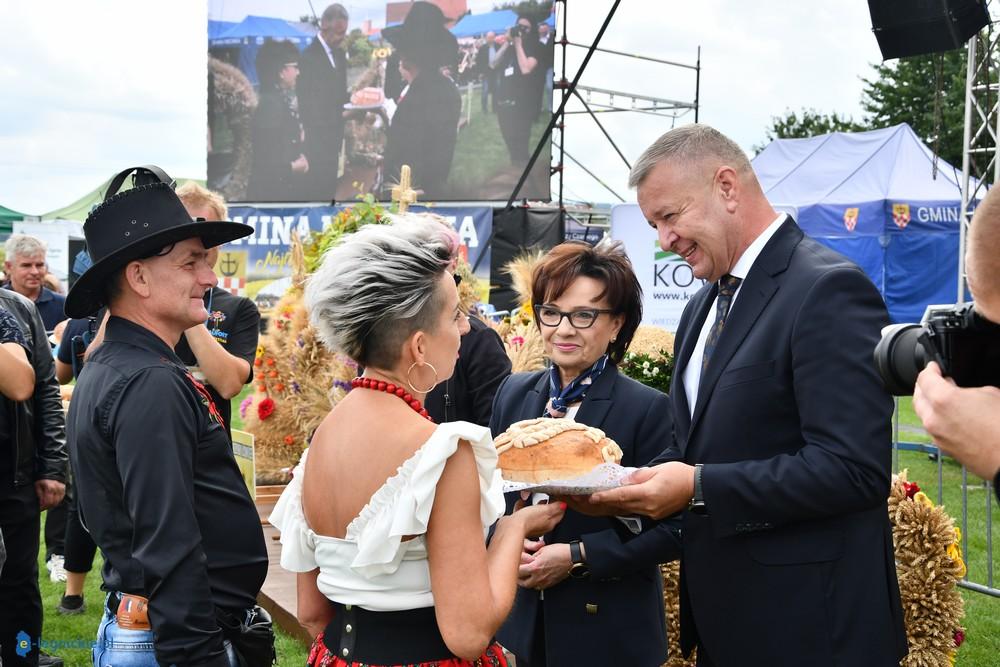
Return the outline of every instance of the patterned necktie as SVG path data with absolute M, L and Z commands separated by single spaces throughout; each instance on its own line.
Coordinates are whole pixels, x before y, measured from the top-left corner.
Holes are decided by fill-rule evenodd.
M 723 329 L 734 295 L 742 280 L 743 279 L 727 274 L 719 280 L 719 290 L 716 307 L 716 317 L 705 344 L 702 362 L 702 374 L 707 367 L 711 355 L 717 343 Z

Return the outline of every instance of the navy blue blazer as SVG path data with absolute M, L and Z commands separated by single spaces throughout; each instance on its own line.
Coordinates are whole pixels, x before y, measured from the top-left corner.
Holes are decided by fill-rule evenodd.
M 586 516 L 570 510 L 545 540 L 546 544 L 565 543 L 578 539 L 583 542 L 590 574 L 588 579 L 568 578 L 539 595 L 537 591 L 519 588 L 512 613 L 497 634 L 499 642 L 516 655 L 529 657 L 535 637 L 537 615 L 542 612 L 547 665 L 608 664 L 638 666 L 663 664 L 667 650 L 661 578 L 657 564 L 678 558 L 680 551 L 679 523 L 665 522 L 636 536 L 618 519 Z M 667 396 L 619 373 L 612 364 L 592 384 L 574 420 L 601 429 L 623 449 L 622 466 L 641 467 L 663 449 L 671 434 L 671 410 Z M 549 397 L 548 371 L 510 375 L 500 387 L 494 403 L 490 429 L 495 435 L 503 432 L 514 422 L 541 416 Z M 508 513 L 518 494 L 508 494 Z
M 877 289 L 855 264 L 811 239 L 789 217 L 768 242 L 745 278 L 700 384 L 693 415 L 687 401 L 683 373 L 717 292 L 716 284 L 707 284 L 686 306 L 676 335 L 677 365 L 670 388 L 675 424 L 673 448 L 663 458 L 703 464 L 703 491 L 707 514 L 684 513 L 681 582 L 682 645 L 686 651 L 697 643 L 713 665 L 825 666 L 896 666 L 907 651 L 887 505 L 890 478 L 892 402 L 876 374 L 871 354 L 889 317 Z

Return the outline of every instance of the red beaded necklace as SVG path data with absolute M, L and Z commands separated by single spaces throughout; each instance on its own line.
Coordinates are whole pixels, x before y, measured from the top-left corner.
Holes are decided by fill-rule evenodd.
M 430 421 L 434 421 L 418 399 L 416 399 L 402 387 L 398 387 L 394 384 L 372 378 L 356 377 L 351 382 L 352 388 L 361 388 L 374 390 L 397 396 L 410 406 L 413 410 Z

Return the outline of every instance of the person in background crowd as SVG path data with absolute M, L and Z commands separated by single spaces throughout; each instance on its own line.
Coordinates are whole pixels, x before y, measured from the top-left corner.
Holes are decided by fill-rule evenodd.
M 84 232 L 94 263 L 79 279 L 67 295 L 66 313 L 75 318 L 88 317 L 105 305 L 110 313 L 101 343 L 88 357 L 71 401 L 68 419 L 80 514 L 105 557 L 103 576 L 107 599 L 94 650 L 94 666 L 176 664 L 218 667 L 271 664 L 274 638 L 266 625 L 266 645 L 248 654 L 245 644 L 253 635 L 242 630 L 266 614 L 254 604 L 267 572 L 267 554 L 259 516 L 238 469 L 226 427 L 211 396 L 173 351 L 185 332 L 211 319 L 203 297 L 216 283 L 207 249 L 253 233 L 249 226 L 220 221 L 194 222 L 173 190 L 170 177 L 154 166 L 121 171 L 112 181 L 104 202 L 89 215 Z M 134 172 L 135 188 L 117 192 L 123 181 Z
M 77 615 L 86 612 L 86 607 L 83 595 L 86 578 L 93 565 L 97 545 L 81 522 L 77 494 L 69 493 L 66 498 L 67 514 L 65 541 L 65 560 L 66 586 L 56 610 L 59 615 Z M 67 320 L 57 350 L 56 363 L 56 376 L 60 384 L 65 385 L 78 378 L 85 362 L 86 355 L 99 331 L 99 324 L 105 322 L 106 310 L 102 310 L 92 317 Z M 100 333 L 103 338 L 103 328 Z
M 514 422 L 541 417 L 564 417 L 602 430 L 623 449 L 622 466 L 642 466 L 654 459 L 670 436 L 672 425 L 669 397 L 618 372 L 617 365 L 624 357 L 642 315 L 641 287 L 620 245 L 570 242 L 553 247 L 537 266 L 532 277 L 532 302 L 535 306 L 535 319 L 552 365 L 548 370 L 512 375 L 502 383 L 496 397 L 490 428 L 495 435 L 504 431 Z M 519 573 L 519 589 L 513 611 L 497 636 L 502 645 L 516 655 L 518 667 L 582 664 L 657 666 L 665 661 L 667 652 L 662 583 L 657 564 L 680 557 L 680 526 L 665 523 L 638 535 L 615 517 L 592 517 L 569 510 L 556 528 L 535 541 L 526 543 Z M 507 506 L 512 508 L 518 494 L 507 494 Z M 580 632 L 599 623 L 602 632 Z
M 997 498 L 1000 503 L 1000 392 L 1000 388 L 994 386 L 965 388 L 956 386 L 953 381 L 943 375 L 938 364 L 931 362 L 918 376 L 913 402 L 914 409 L 934 441 L 944 453 L 957 459 L 974 474 L 987 480 L 992 479 Z M 976 209 L 968 232 L 965 262 L 968 286 L 974 298 L 976 313 L 991 322 L 1000 324 L 1000 190 L 994 187 L 987 194 Z M 1000 341 L 994 341 L 993 346 L 1000 345 Z
M 304 150 L 309 166 L 310 179 L 307 199 L 317 201 L 331 201 L 336 190 L 340 157 L 344 135 L 344 105 L 350 102 L 347 86 L 348 61 L 343 47 L 348 28 L 349 14 L 342 4 L 335 3 L 328 6 L 321 15 L 318 34 L 302 53 L 299 60 L 300 72 L 296 86 L 299 108 L 299 114 L 304 132 Z
M 388 188 L 399 182 L 401 166 L 408 165 L 412 168 L 415 189 L 422 189 L 424 198 L 433 199 L 444 195 L 457 140 L 458 124 L 461 113 L 461 98 L 455 83 L 441 72 L 442 68 L 453 64 L 457 57 L 457 44 L 454 37 L 444 26 L 445 17 L 437 6 L 428 2 L 415 2 L 401 27 L 384 35 L 399 53 L 401 74 L 408 85 L 402 94 L 387 133 L 383 170 L 383 181 Z
M 499 47 L 496 43 L 496 34 L 490 30 L 485 37 L 485 42 L 478 50 L 476 56 L 476 68 L 482 81 L 481 98 L 482 112 L 485 114 L 496 110 L 496 93 L 495 89 L 497 78 L 494 64 Z M 492 94 L 492 104 L 488 103 Z
M 306 197 L 309 162 L 303 152 L 303 130 L 299 118 L 299 107 L 295 92 L 299 69 L 299 51 L 291 42 L 269 40 L 259 49 L 256 60 L 256 69 L 260 82 L 259 102 L 252 123 L 252 162 L 246 197 L 256 201 L 297 201 Z
M 513 165 L 524 168 L 530 157 L 529 141 L 531 128 L 540 110 L 544 87 L 544 68 L 540 61 L 542 49 L 538 37 L 537 26 L 528 16 L 520 15 L 514 27 L 510 30 L 504 43 L 494 61 L 494 68 L 497 77 L 496 100 L 498 123 Z
M 47 248 L 42 240 L 23 234 L 13 234 L 5 243 L 6 256 L 5 267 L 10 281 L 2 286 L 12 290 L 33 301 L 41 316 L 46 332 L 53 332 L 57 324 L 65 319 L 63 310 L 65 297 L 45 286 L 44 281 L 48 271 L 46 257 Z M 67 503 L 61 502 L 48 510 L 45 525 L 46 566 L 51 581 L 58 582 L 67 580 L 64 565 L 66 528 L 68 517 Z M 65 493 L 71 494 L 72 490 L 68 488 Z M 67 484 L 71 484 L 71 480 L 67 479 Z
M 0 313 L 4 313 L 0 348 L 0 456 L 0 531 L 3 535 L 6 558 L 0 575 L 0 661 L 8 667 L 61 666 L 62 660 L 38 652 L 38 640 L 42 637 L 43 614 L 38 578 L 38 559 L 41 512 L 59 504 L 63 499 L 68 470 L 62 404 L 54 374 L 51 350 L 44 325 L 36 307 L 29 299 L 13 291 L 0 288 Z M 32 370 L 32 385 L 24 392 L 26 375 L 18 348 L 23 348 Z M 25 634 L 30 642 L 26 656 L 18 648 Z
M 791 217 L 777 213 L 767 200 L 744 152 L 730 139 L 707 125 L 691 124 L 669 131 L 654 142 L 633 165 L 629 180 L 644 216 L 657 231 L 661 248 L 676 253 L 691 265 L 694 276 L 708 282 L 685 306 L 675 338 L 676 368 L 672 377 L 673 436 L 666 451 L 649 467 L 632 474 L 631 484 L 595 494 L 578 506 L 588 511 L 618 515 L 638 514 L 659 518 L 684 510 L 680 589 L 681 647 L 686 655 L 697 644 L 698 665 L 895 667 L 908 652 L 887 505 L 890 482 L 892 402 L 875 370 L 871 354 L 889 317 L 879 292 L 858 266 L 803 234 Z
M 460 667 L 507 665 L 503 653 L 492 637 L 513 603 L 516 569 L 525 537 L 548 531 L 563 515 L 564 504 L 524 508 L 505 518 L 496 449 L 487 429 L 463 421 L 433 425 L 420 401 L 433 386 L 451 375 L 467 322 L 451 272 L 458 241 L 454 233 L 435 221 L 411 216 L 394 219 L 391 225 L 366 225 L 330 250 L 306 287 L 305 303 L 322 342 L 366 368 L 351 390 L 320 424 L 269 520 L 281 531 L 281 565 L 298 574 L 298 620 L 315 639 L 308 662 L 315 667 L 344 667 L 361 664 Z M 485 530 L 499 518 L 490 547 L 485 544 Z
M 483 426 L 489 425 L 495 395 L 500 384 L 511 372 L 511 361 L 498 334 L 478 317 L 469 316 L 470 330 L 462 335 L 456 367 L 451 377 L 437 385 L 426 397 L 425 406 L 434 421 L 440 423 L 452 421 L 466 421 Z M 461 279 L 456 273 L 456 284 Z
M 186 330 L 175 349 L 176 354 L 189 368 L 194 376 L 204 382 L 223 419 L 228 432 L 231 428 L 231 399 L 240 393 L 245 385 L 253 381 L 253 369 L 260 329 L 260 313 L 251 299 L 235 295 L 216 285 L 205 295 L 205 308 L 210 313 L 206 321 Z M 192 181 L 188 181 L 177 188 L 176 194 L 192 218 L 208 221 L 224 221 L 229 218 L 225 200 L 217 193 L 211 191 Z M 217 247 L 208 250 L 208 261 L 213 268 L 218 262 L 220 251 Z
M 13 234 L 5 242 L 6 259 L 4 263 L 7 280 L 1 287 L 17 292 L 33 301 L 38 309 L 47 332 L 52 332 L 57 323 L 66 319 L 62 309 L 66 298 L 44 285 L 48 270 L 46 258 L 47 248 L 43 241 L 34 237 L 22 234 Z

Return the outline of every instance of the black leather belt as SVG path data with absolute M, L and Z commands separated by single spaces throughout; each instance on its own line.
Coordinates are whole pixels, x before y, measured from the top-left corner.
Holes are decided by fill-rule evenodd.
M 324 630 L 324 644 L 332 654 L 349 662 L 358 662 L 376 664 L 396 664 L 441 661 L 455 658 L 441 637 L 433 607 L 399 611 L 375 612 L 355 606 L 331 602 L 334 609 L 334 617 Z

